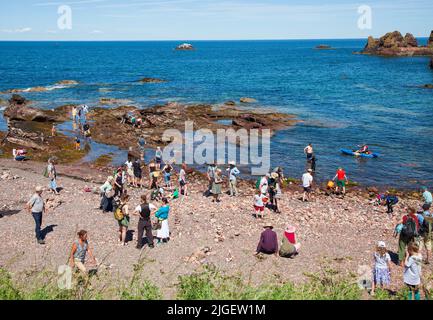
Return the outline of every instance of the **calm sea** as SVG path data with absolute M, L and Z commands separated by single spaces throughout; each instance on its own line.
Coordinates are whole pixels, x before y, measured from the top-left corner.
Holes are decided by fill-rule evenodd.
M 42 108 L 52 108 L 68 103 L 85 103 L 94 107 L 102 96 L 130 100 L 143 108 L 168 101 L 218 103 L 246 96 L 259 100 L 257 106 L 274 109 L 295 115 L 304 122 L 288 130 L 280 131 L 272 140 L 272 164 L 284 166 L 287 176 L 299 177 L 305 165 L 303 147 L 311 141 L 316 149 L 318 177 L 324 180 L 332 177 L 337 165 L 344 166 L 350 179 L 365 184 L 413 188 L 419 184 L 433 184 L 433 90 L 418 88 L 422 84 L 433 83 L 433 71 L 428 69 L 428 58 L 384 58 L 351 54 L 364 48 L 365 40 L 306 40 L 302 41 L 202 41 L 192 42 L 198 50 L 185 52 L 172 50 L 179 42 L 0 42 L 0 92 L 9 89 L 51 85 L 59 80 L 72 79 L 80 82 L 80 86 L 41 93 L 29 93 L 23 94 Z M 382 157 L 365 161 L 341 155 L 339 148 L 352 148 L 364 141 Z M 144 77 L 166 78 L 168 83 L 139 85 L 135 81 Z M 335 50 L 313 50 L 319 44 L 330 44 Z M 0 95 L 4 100 L 9 95 Z

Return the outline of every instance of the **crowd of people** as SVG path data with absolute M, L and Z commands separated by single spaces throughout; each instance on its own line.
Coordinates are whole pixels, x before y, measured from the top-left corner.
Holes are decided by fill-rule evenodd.
M 146 244 L 149 248 L 155 248 L 155 238 L 157 245 L 169 242 L 171 236 L 169 227 L 170 203 L 177 200 L 182 201 L 188 196 L 187 167 L 185 163 L 178 167 L 178 173 L 174 161 L 164 161 L 161 148 L 156 149 L 153 159 L 146 166 L 144 159 L 146 141 L 142 135 L 137 143 L 140 153 L 140 158 L 131 157 L 108 177 L 99 190 L 101 195 L 100 210 L 105 213 L 112 212 L 118 226 L 118 243 L 123 246 L 129 245 L 127 237 L 133 215 L 138 217 L 136 247 L 141 250 Z M 421 271 L 422 262 L 428 264 L 432 245 L 433 215 L 430 211 L 433 199 L 428 187 L 422 187 L 423 195 L 421 211 L 411 206 L 393 231 L 398 239 L 398 264 L 403 267 L 403 280 L 409 289 L 411 299 L 420 299 Z M 253 203 L 252 217 L 263 219 L 272 212 L 281 213 L 279 205 L 285 180 L 283 168 L 278 167 L 257 180 Z M 296 237 L 296 227 L 289 225 L 283 232 L 280 243 L 270 219 L 266 219 L 255 253 L 257 255 L 275 255 L 286 258 L 292 258 L 298 255 L 301 246 Z M 235 162 L 231 161 L 223 174 L 217 163 L 209 163 L 206 174 L 208 182 L 204 195 L 211 198 L 213 202 L 221 202 L 224 182 L 227 181 L 227 194 L 231 197 L 237 197 L 241 194 L 238 189 L 238 181 L 241 173 Z M 372 282 L 371 295 L 379 288 L 387 288 L 391 282 L 391 257 L 384 241 L 378 241 L 373 254 Z M 87 231 L 81 230 L 71 248 L 70 264 L 83 272 L 87 272 L 84 263 L 87 253 L 91 260 L 95 260 L 89 245 Z M 45 244 L 41 230 L 42 220 L 46 210 L 42 195 L 44 188 L 38 185 L 34 194 L 27 204 L 27 209 L 34 218 L 36 239 L 39 244 Z M 302 201 L 311 201 L 315 169 L 311 165 L 315 155 L 311 143 L 304 149 L 307 159 L 306 170 L 301 179 L 303 190 Z M 345 170 L 339 166 L 333 179 L 329 181 L 327 187 L 344 196 L 348 180 Z M 43 175 L 49 180 L 48 189 L 55 194 L 59 194 L 57 183 L 56 158 L 50 158 Z M 394 215 L 394 207 L 398 202 L 398 197 L 389 193 L 377 195 L 376 205 L 386 205 L 386 212 L 390 215 Z M 143 191 L 139 205 L 130 210 L 131 192 L 134 188 Z M 148 178 L 149 184 L 145 184 L 145 169 L 149 174 Z M 425 253 L 425 260 L 421 254 L 422 248 Z M 177 174 L 177 182 L 172 180 Z M 82 118 L 78 112 L 75 116 Z

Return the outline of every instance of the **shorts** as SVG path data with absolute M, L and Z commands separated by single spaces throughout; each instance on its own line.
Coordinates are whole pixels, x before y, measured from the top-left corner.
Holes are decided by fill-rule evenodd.
M 183 187 L 187 184 L 186 183 L 184 180 L 180 180 L 179 183 L 181 187 Z
M 307 160 L 311 160 L 313 157 L 313 153 L 307 153 Z
M 160 158 L 156 158 L 155 161 L 157 164 L 161 164 L 162 163 L 162 159 Z
M 336 184 L 338 188 L 339 187 L 345 187 L 346 183 L 345 184 L 345 180 L 337 180 Z
M 142 173 L 140 172 L 135 171 L 134 174 L 135 177 L 141 179 L 142 177 Z
M 311 193 L 311 187 L 304 187 L 304 192 Z
M 428 211 L 431 207 L 432 203 L 426 203 L 428 202 L 424 203 L 423 207 L 424 205 Z
M 264 206 L 258 206 L 254 205 L 255 212 L 256 211 L 258 211 L 263 212 L 264 210 Z
M 127 173 L 129 176 L 133 176 L 134 174 L 133 170 L 132 169 L 128 169 L 127 172 Z
M 57 189 L 56 179 L 52 179 L 54 180 L 50 180 L 50 184 L 49 185 L 50 189 L 54 190 L 58 190 Z
M 164 181 L 165 183 L 169 183 L 171 179 L 171 174 L 169 173 L 165 173 L 164 176 Z

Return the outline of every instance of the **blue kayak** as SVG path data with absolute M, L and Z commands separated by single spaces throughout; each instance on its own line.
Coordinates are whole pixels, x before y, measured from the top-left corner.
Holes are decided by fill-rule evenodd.
M 342 149 L 340 150 L 343 154 L 350 155 L 359 157 L 370 158 L 375 158 L 379 157 L 379 154 L 375 153 L 366 154 L 364 153 L 356 153 L 349 149 Z

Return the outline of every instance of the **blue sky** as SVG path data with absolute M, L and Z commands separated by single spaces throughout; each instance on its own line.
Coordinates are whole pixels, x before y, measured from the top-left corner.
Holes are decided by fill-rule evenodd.
M 182 40 L 245 39 L 319 39 L 342 38 L 363 38 L 369 35 L 379 36 L 389 31 L 398 30 L 403 33 L 410 32 L 417 36 L 427 37 L 433 29 L 433 0 L 378 0 L 372 1 L 334 0 L 327 1 L 311 0 L 233 0 L 120 0 L 16 0 L 0 2 L 0 40 Z M 58 28 L 58 8 L 62 5 L 69 5 L 72 10 L 72 30 L 62 30 Z M 362 30 L 358 28 L 358 8 L 362 5 L 369 5 L 372 10 L 372 30 Z

